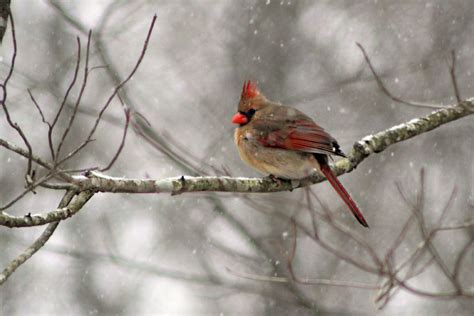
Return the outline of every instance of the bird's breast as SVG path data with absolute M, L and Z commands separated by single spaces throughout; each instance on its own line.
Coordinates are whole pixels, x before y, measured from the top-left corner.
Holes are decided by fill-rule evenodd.
M 244 126 L 236 129 L 234 137 L 241 159 L 249 165 L 262 173 L 267 175 L 271 174 L 277 177 L 289 179 L 297 179 L 305 177 L 313 173 L 315 169 L 319 169 L 319 165 L 312 154 L 277 148 L 263 146 L 258 140 L 254 132 Z

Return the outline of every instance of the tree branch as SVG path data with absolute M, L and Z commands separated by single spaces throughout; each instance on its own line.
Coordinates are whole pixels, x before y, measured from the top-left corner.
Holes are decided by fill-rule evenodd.
M 90 172 L 85 176 L 75 176 L 75 182 L 83 190 L 91 190 L 103 192 L 124 193 L 170 193 L 174 195 L 186 192 L 230 192 L 253 193 L 275 192 L 295 189 L 324 181 L 324 177 L 318 174 L 299 180 L 277 182 L 269 178 L 243 178 L 221 177 L 190 177 L 186 176 L 156 180 L 144 179 L 130 179 L 110 177 L 97 172 Z M 391 145 L 408 139 L 434 129 L 442 125 L 474 113 L 474 99 L 469 99 L 458 104 L 435 111 L 427 115 L 393 127 L 379 133 L 367 136 L 355 143 L 347 159 L 342 159 L 335 163 L 333 167 L 334 172 L 338 175 L 350 172 L 366 158 L 371 154 L 381 152 Z
M 94 192 L 90 191 L 83 191 L 70 203 L 65 206 L 61 206 L 57 209 L 53 211 L 40 214 L 31 214 L 27 211 L 25 216 L 13 216 L 8 214 L 4 212 L 0 214 L 0 225 L 12 228 L 17 227 L 27 227 L 44 225 L 50 223 L 65 219 L 74 215 L 81 209 L 94 194 Z
M 59 224 L 59 221 L 55 221 L 57 222 L 50 223 L 42 234 L 35 240 L 31 246 L 26 249 L 23 253 L 13 260 L 8 265 L 0 274 L 0 286 L 14 273 L 17 268 L 28 260 L 35 253 L 41 248 L 42 248 L 52 235 Z M 69 204 L 75 195 L 75 191 L 67 191 L 64 195 L 59 204 L 59 208 L 65 207 Z

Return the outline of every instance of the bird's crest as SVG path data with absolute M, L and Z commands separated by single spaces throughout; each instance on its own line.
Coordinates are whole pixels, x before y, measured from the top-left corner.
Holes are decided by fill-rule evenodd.
M 241 97 L 244 99 L 249 99 L 254 98 L 260 94 L 255 83 L 249 80 L 245 82 L 244 83 Z

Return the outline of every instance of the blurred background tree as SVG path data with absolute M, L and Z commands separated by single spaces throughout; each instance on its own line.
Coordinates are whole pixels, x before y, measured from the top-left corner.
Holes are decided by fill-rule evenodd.
M 474 150 L 472 117 L 466 117 L 371 156 L 353 172 L 341 178 L 370 222 L 371 230 L 361 229 L 326 182 L 291 192 L 255 194 L 195 193 L 176 195 L 96 194 L 77 215 L 63 222 L 46 245 L 0 287 L 0 310 L 4 315 L 29 314 L 254 314 L 375 313 L 379 307 L 382 314 L 471 314 L 474 300 L 455 286 L 471 291 L 474 285 L 473 267 Z M 134 116 L 122 153 L 107 174 L 120 177 L 157 179 L 187 175 L 258 176 L 241 162 L 234 146 L 231 116 L 235 112 L 243 80 L 256 79 L 265 95 L 307 112 L 335 136 L 346 152 L 361 137 L 429 113 L 431 109 L 394 102 L 379 87 L 356 43 L 362 43 L 381 79 L 396 97 L 441 105 L 457 103 L 450 74 L 451 52 L 455 50 L 456 80 L 462 98 L 473 97 L 474 4 L 470 0 L 440 1 L 199 1 L 12 1 L 11 10 L 16 23 L 17 57 L 15 68 L 7 88 L 10 115 L 21 126 L 36 155 L 49 158 L 48 131 L 26 90 L 30 90 L 48 119 L 53 118 L 74 75 L 77 59 L 76 35 L 82 42 L 82 64 L 89 29 L 93 29 L 89 63 L 92 71 L 64 152 L 72 150 L 86 137 L 104 103 L 137 62 L 153 13 L 158 16 L 142 66 L 120 92 L 121 99 Z M 86 151 L 67 162 L 66 169 L 81 169 L 108 165 L 123 140 L 125 119 L 123 104 L 116 98 L 111 104 Z M 0 150 L 2 167 L 0 201 L 3 206 L 24 190 L 26 160 L 9 150 Z M 0 229 L 1 264 L 3 268 L 45 230 L 41 226 L 24 229 Z M 17 216 L 55 209 L 63 193 L 38 187 L 7 211 Z M 372 263 L 368 250 L 383 260 L 399 239 L 401 243 L 383 266 L 395 268 L 415 252 L 416 264 L 407 266 L 400 278 L 409 278 L 408 289 L 376 271 L 365 271 L 343 256 L 364 264 Z M 8 75 L 13 37 L 7 29 L 2 45 L 1 78 Z M 2 115 L 1 138 L 23 146 L 22 140 Z M 55 129 L 67 130 L 75 103 L 67 102 Z M 71 101 L 80 95 L 79 83 L 71 92 Z M 432 234 L 439 227 L 455 227 Z

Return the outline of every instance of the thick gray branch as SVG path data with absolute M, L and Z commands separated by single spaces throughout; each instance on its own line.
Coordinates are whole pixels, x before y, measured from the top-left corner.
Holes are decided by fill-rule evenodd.
M 59 208 L 53 211 L 47 212 L 40 214 L 30 214 L 29 212 L 23 216 L 13 216 L 3 212 L 4 213 L 0 212 L 0 225 L 6 226 L 11 228 L 18 227 L 23 227 L 38 226 L 54 222 L 65 219 L 72 216 L 78 212 L 87 202 L 94 194 L 94 192 L 87 190 L 80 193 L 74 200 L 74 201 L 65 206 Z
M 133 193 L 167 193 L 178 194 L 186 192 L 245 192 L 260 193 L 290 190 L 324 181 L 325 178 L 317 174 L 304 179 L 278 182 L 268 178 L 244 178 L 222 177 L 180 177 L 157 180 L 139 179 L 129 179 L 110 177 L 97 173 L 91 172 L 88 176 L 75 177 L 75 182 L 83 189 L 88 189 L 102 192 Z M 459 104 L 435 111 L 427 115 L 393 127 L 373 135 L 369 135 L 355 143 L 347 159 L 342 159 L 333 165 L 333 169 L 338 176 L 351 171 L 367 157 L 373 153 L 381 152 L 391 145 L 408 139 L 434 129 L 442 125 L 474 113 L 474 99 L 469 99 Z
M 43 214 L 19 217 L 11 216 L 5 213 L 0 213 L 0 225 L 11 227 L 25 227 L 42 225 L 64 219 L 73 215 L 90 199 L 95 192 L 126 193 L 170 193 L 174 195 L 189 192 L 223 192 L 264 193 L 291 190 L 324 181 L 324 177 L 318 174 L 300 180 L 284 181 L 276 181 L 269 178 L 244 178 L 222 177 L 190 177 L 186 176 L 156 180 L 142 179 L 131 179 L 111 177 L 95 172 L 90 172 L 85 176 L 75 176 L 71 188 L 87 194 L 82 194 L 67 207 L 57 209 Z M 474 99 L 469 99 L 458 104 L 435 111 L 427 115 L 393 127 L 373 135 L 369 135 L 355 143 L 347 159 L 342 159 L 334 164 L 333 169 L 338 176 L 351 171 L 367 157 L 373 153 L 381 152 L 391 145 L 432 130 L 442 125 L 469 115 L 474 114 Z M 8 148 L 5 144 L 0 144 Z

